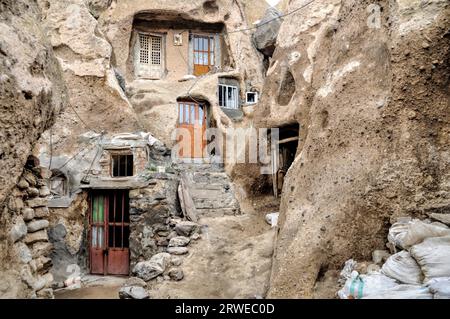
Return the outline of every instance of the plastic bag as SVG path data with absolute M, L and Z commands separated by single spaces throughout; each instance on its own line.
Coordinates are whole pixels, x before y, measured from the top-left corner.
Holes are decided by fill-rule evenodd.
M 427 284 L 430 290 L 434 295 L 434 299 L 450 299 L 450 277 L 441 277 L 439 278 L 434 278 L 430 280 Z
M 420 244 L 414 245 L 410 250 L 412 257 L 416 260 L 425 276 L 424 282 L 426 282 L 432 278 L 439 277 L 450 277 L 450 236 L 443 237 L 427 238 Z
M 338 296 L 342 299 L 360 299 L 371 295 L 375 295 L 379 294 L 383 291 L 398 286 L 398 283 L 393 279 L 388 277 L 383 274 L 374 272 L 367 275 L 359 275 L 358 271 L 353 271 L 350 278 L 346 282 L 343 288 L 338 292 Z
M 434 222 L 436 223 L 429 223 L 416 219 L 408 221 L 401 221 L 393 224 L 389 230 L 388 241 L 396 246 L 404 249 L 408 249 L 413 245 L 421 243 L 424 239 L 432 237 L 450 236 L 450 229 L 442 223 Z
M 266 214 L 265 218 L 266 222 L 272 226 L 272 227 L 276 227 L 278 223 L 278 219 L 279 213 L 277 212 L 273 212 L 275 213 L 270 213 Z
M 382 267 L 381 272 L 387 276 L 397 280 L 402 283 L 406 284 L 419 285 L 422 283 L 423 277 L 422 271 L 416 261 L 412 257 L 408 251 L 402 251 L 389 257 L 386 261 Z
M 357 266 L 357 262 L 355 260 L 351 259 L 350 259 L 346 261 L 344 267 L 340 273 L 340 277 L 338 281 L 340 283 L 338 284 L 344 285 L 349 278 L 351 278 L 351 275 L 353 271 L 356 267 Z

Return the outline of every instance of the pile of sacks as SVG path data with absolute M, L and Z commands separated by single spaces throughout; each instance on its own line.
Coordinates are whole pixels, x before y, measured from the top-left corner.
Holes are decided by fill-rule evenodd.
M 368 266 L 366 275 L 356 271 L 358 264 L 352 259 L 347 261 L 341 273 L 341 283 L 344 287 L 338 292 L 338 296 L 343 299 L 450 299 L 450 228 L 443 224 L 438 222 L 423 221 L 416 219 L 402 218 L 389 229 L 388 244 L 394 254 L 385 256 L 385 261 L 381 268 L 373 264 Z

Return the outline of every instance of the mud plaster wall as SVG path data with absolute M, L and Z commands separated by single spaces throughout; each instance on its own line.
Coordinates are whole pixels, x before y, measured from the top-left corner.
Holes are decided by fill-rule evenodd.
M 216 23 L 214 31 L 209 24 L 201 24 L 197 23 L 191 28 L 186 27 L 182 28 L 169 28 L 158 25 L 161 24 L 173 24 L 178 22 L 176 18 L 171 19 L 161 22 L 156 21 L 138 20 L 133 24 L 133 29 L 130 40 L 130 55 L 128 59 L 126 76 L 129 81 L 136 79 L 134 68 L 135 68 L 136 44 L 139 32 L 153 33 L 163 37 L 163 47 L 162 54 L 164 69 L 164 73 L 161 79 L 172 81 L 177 81 L 181 79 L 186 75 L 192 74 L 193 62 L 193 57 L 189 52 L 192 45 L 189 41 L 190 33 L 197 34 L 205 34 L 215 36 L 215 50 L 217 71 L 226 67 L 228 62 L 227 53 L 228 49 L 223 39 L 223 35 L 220 35 L 221 30 L 217 29 Z M 174 40 L 175 35 L 181 35 L 182 41 L 182 45 L 175 45 Z M 183 24 L 189 25 L 189 20 Z
M 280 225 L 269 293 L 268 297 L 314 297 L 314 285 L 329 270 L 339 269 L 348 258 L 369 259 L 373 249 L 384 249 L 387 229 L 396 217 L 404 215 L 423 217 L 434 211 L 448 212 L 450 196 L 449 179 L 448 100 L 448 79 L 449 23 L 448 2 L 435 0 L 421 7 L 418 1 L 379 1 L 382 8 L 380 28 L 368 28 L 368 1 L 331 1 L 318 1 L 296 14 L 286 18 L 281 27 L 271 67 L 268 71 L 258 114 L 259 126 L 278 126 L 289 123 L 294 119 L 300 124 L 300 137 L 298 154 L 285 179 L 280 212 Z M 295 80 L 295 91 L 288 105 L 279 105 L 276 99 L 286 69 L 290 70 Z M 297 8 L 303 1 L 291 1 L 290 8 Z

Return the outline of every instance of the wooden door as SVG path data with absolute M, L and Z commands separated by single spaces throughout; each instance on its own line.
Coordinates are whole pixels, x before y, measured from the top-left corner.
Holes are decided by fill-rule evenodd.
M 108 228 L 107 232 L 108 234 L 107 269 L 108 274 L 125 275 L 129 273 L 129 223 L 129 202 L 128 191 L 124 190 L 118 190 L 109 193 L 108 198 L 109 203 L 108 208 Z
M 198 103 L 190 102 L 178 102 L 178 109 L 179 118 L 177 127 L 181 129 L 178 141 L 180 149 L 178 156 L 182 158 L 203 158 L 203 152 L 206 145 L 205 135 L 206 131 L 206 109 L 204 105 L 199 105 Z
M 214 38 L 213 36 L 194 35 L 193 38 L 194 75 L 196 76 L 200 76 L 207 73 L 211 70 L 215 63 Z
M 91 273 L 96 274 L 129 275 L 129 199 L 127 190 L 112 190 L 110 191 L 97 191 L 92 193 L 91 198 L 90 231 L 90 265 Z
M 90 209 L 91 213 L 89 218 L 90 222 L 90 270 L 92 274 L 105 274 L 105 260 L 106 245 L 105 241 L 106 235 L 105 226 L 105 211 L 106 201 L 105 196 L 101 193 L 97 193 L 91 195 L 91 202 Z

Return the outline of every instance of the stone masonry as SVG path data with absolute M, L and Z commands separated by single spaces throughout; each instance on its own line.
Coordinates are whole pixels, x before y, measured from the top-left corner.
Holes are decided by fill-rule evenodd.
M 51 172 L 45 168 L 36 166 L 29 161 L 26 166 L 22 175 L 8 200 L 1 217 L 0 224 L 2 228 L 6 230 L 6 238 L 2 238 L 0 243 L 2 259 L 8 261 L 1 264 L 0 293 L 0 298 L 20 297 L 25 298 L 53 298 L 53 291 L 51 287 L 54 277 L 48 272 L 53 263 L 49 257 L 53 246 L 49 241 L 47 233 L 49 212 L 47 203 L 50 192 L 45 180 L 50 177 Z
M 147 186 L 143 188 L 130 190 L 130 269 L 132 269 L 137 262 L 150 259 L 155 254 L 165 251 L 169 243 L 175 223 L 171 220 L 180 216 L 180 210 L 177 195 L 178 179 L 175 174 L 161 173 L 155 173 Z

